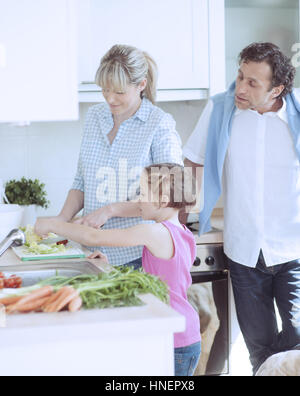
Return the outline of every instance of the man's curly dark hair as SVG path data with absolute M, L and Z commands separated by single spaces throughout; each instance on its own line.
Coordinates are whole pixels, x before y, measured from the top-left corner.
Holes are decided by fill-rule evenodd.
M 280 85 L 284 85 L 284 89 L 278 98 L 282 98 L 292 91 L 296 70 L 292 64 L 290 59 L 282 53 L 279 47 L 274 44 L 267 42 L 252 43 L 248 46 L 242 50 L 239 56 L 239 64 L 243 63 L 254 62 L 266 62 L 271 66 L 272 74 L 271 89 Z

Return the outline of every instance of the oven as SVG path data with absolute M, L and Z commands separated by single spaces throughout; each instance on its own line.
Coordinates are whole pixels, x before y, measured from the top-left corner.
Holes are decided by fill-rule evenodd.
M 188 292 L 188 297 L 190 302 L 199 314 L 201 326 L 202 350 L 199 364 L 194 375 L 203 376 L 216 376 L 229 374 L 230 333 L 229 330 L 229 275 L 226 263 L 226 256 L 224 255 L 222 243 L 206 243 L 197 245 L 197 256 L 191 270 L 192 281 L 192 285 Z

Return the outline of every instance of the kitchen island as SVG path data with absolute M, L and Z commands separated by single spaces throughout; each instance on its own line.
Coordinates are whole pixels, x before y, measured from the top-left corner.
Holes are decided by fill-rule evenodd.
M 1 375 L 22 375 L 81 376 L 90 375 L 113 376 L 163 376 L 174 375 L 173 333 L 185 331 L 185 319 L 171 308 L 152 295 L 148 294 L 140 297 L 146 305 L 137 307 L 85 310 L 76 313 L 64 312 L 49 314 L 41 313 L 17 314 L 6 316 L 6 326 L 0 329 L 0 369 Z M 10 249 L 0 259 L 0 271 L 2 266 L 16 265 L 21 263 Z M 99 259 L 94 260 L 78 259 L 73 261 L 88 261 L 97 266 L 104 271 L 109 271 L 110 266 L 103 260 Z

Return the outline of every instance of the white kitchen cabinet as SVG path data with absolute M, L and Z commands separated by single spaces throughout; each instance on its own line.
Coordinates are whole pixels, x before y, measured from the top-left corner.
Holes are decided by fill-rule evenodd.
M 115 44 L 126 44 L 135 46 L 149 53 L 155 60 L 159 69 L 158 92 L 158 100 L 172 100 L 201 99 L 206 98 L 210 84 L 210 56 L 214 53 L 223 53 L 219 46 L 224 46 L 222 40 L 224 28 L 215 48 L 211 51 L 210 45 L 212 37 L 215 32 L 210 32 L 209 27 L 210 21 L 220 21 L 223 14 L 224 0 L 214 0 L 214 7 L 211 7 L 209 0 L 80 0 L 79 39 L 79 74 L 80 92 L 86 95 L 81 95 L 81 101 L 101 100 L 99 88 L 94 84 L 95 74 L 100 62 L 101 57 Z M 220 62 L 219 69 L 223 68 Z M 222 23 L 218 28 L 222 29 Z
M 77 66 L 77 27 L 76 8 L 77 4 L 75 0 L 0 0 L 0 122 L 71 120 L 78 119 Z

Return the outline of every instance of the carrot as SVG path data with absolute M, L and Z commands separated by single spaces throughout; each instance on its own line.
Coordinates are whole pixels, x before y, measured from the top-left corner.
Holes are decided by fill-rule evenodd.
M 49 298 L 47 297 L 42 297 L 42 298 L 35 300 L 32 301 L 18 306 L 17 309 L 18 312 L 29 312 L 34 311 L 42 307 L 42 306 L 46 301 Z
M 44 309 L 44 312 L 50 312 L 48 313 L 58 312 L 71 302 L 74 298 L 78 296 L 78 291 L 71 287 L 67 286 L 61 289 L 65 289 L 64 290 L 57 300 L 55 301 Z
M 23 297 L 15 304 L 17 309 L 15 310 L 18 310 L 18 307 L 25 304 L 33 302 L 35 300 L 40 299 L 44 297 L 47 297 L 51 295 L 53 291 L 53 287 L 51 286 L 45 286 L 41 288 L 32 292 L 29 294 Z
M 6 308 L 6 314 L 10 314 L 14 312 L 15 312 L 15 308 L 16 304 L 12 304 L 8 305 L 4 308 Z
M 51 304 L 58 299 L 60 295 L 64 292 L 64 288 L 59 289 L 57 292 L 53 293 L 50 297 L 49 296 L 43 305 L 42 307 L 43 311 L 47 306 Z
M 15 297 L 11 296 L 13 297 L 8 297 L 0 299 L 0 304 L 7 305 L 9 305 L 17 303 L 22 297 L 23 296 L 13 296 Z
M 68 310 L 71 312 L 75 312 L 79 310 L 80 310 L 80 309 L 82 305 L 82 300 L 80 296 L 79 296 L 77 297 L 76 297 L 70 302 L 68 306 Z
M 56 303 L 57 303 L 59 299 L 64 298 L 64 295 L 69 294 L 71 290 L 71 287 L 69 286 L 64 286 L 51 296 L 44 306 L 43 309 L 44 312 L 52 312 L 51 310 Z

